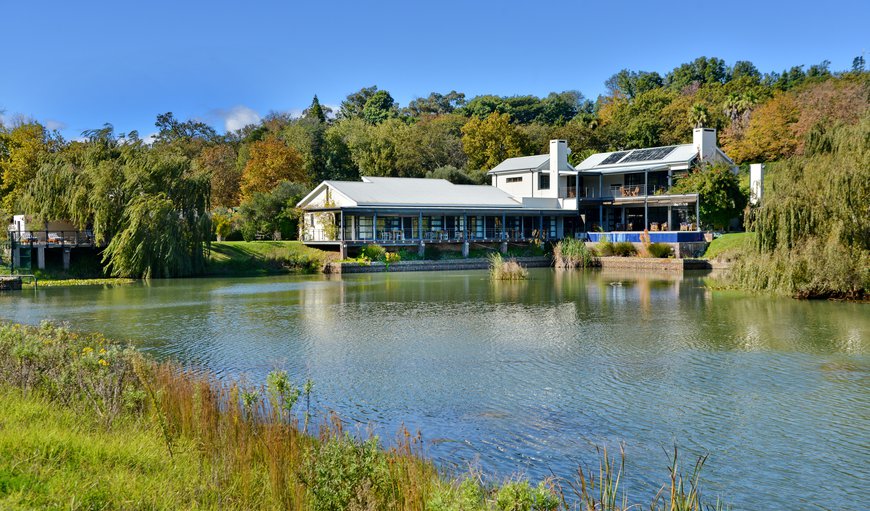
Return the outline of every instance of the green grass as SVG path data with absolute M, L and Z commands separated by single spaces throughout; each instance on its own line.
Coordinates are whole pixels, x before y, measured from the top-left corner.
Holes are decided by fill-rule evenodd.
M 733 257 L 742 252 L 750 246 L 754 238 L 754 233 L 745 232 L 743 233 L 735 233 L 725 234 L 713 240 L 708 247 L 703 257 L 706 259 L 712 259 Z
M 46 280 L 39 278 L 35 287 L 57 287 L 80 286 L 110 286 L 131 284 L 137 282 L 137 279 L 119 278 L 100 278 L 78 279 L 50 279 Z M 30 279 L 24 279 L 24 287 L 33 287 L 34 285 Z
M 292 272 L 314 272 L 319 270 L 325 261 L 338 256 L 335 254 L 308 247 L 297 241 L 230 241 L 226 242 L 213 242 L 206 272 L 211 275 L 226 275 L 253 276 Z
M 35 395 L 26 396 L 19 390 L 0 388 L 0 482 L 0 509 L 157 509 L 194 508 L 194 498 L 202 502 L 215 501 L 207 481 L 200 477 L 200 460 L 192 445 L 187 445 L 173 458 L 168 457 L 159 437 L 151 428 L 131 422 L 116 422 L 111 429 L 103 428 L 91 417 L 57 405 Z

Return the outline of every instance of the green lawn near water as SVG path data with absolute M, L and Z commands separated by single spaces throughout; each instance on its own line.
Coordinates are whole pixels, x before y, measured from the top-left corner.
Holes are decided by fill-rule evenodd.
M 297 241 L 225 241 L 227 242 L 212 242 L 206 272 L 211 275 L 236 275 L 243 276 L 285 273 L 289 271 L 306 272 L 318 271 L 326 260 L 338 255 L 308 247 Z
M 96 418 L 14 389 L 0 388 L 0 474 L 0 510 L 57 509 L 80 510 L 113 509 L 198 509 L 205 503 L 218 504 L 206 476 L 210 472 L 193 445 L 179 446 L 173 458 L 169 457 L 156 428 L 148 422 L 118 421 L 110 428 L 101 427 Z
M 742 233 L 733 233 L 725 234 L 713 240 L 708 247 L 703 257 L 707 259 L 712 259 L 733 258 L 740 253 L 750 248 L 751 244 L 754 239 L 754 233 L 748 232 Z

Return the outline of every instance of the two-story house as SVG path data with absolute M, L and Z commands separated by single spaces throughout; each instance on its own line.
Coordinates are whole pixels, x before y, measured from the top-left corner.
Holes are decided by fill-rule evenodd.
M 670 188 L 674 181 L 700 161 L 733 163 L 717 148 L 715 130 L 695 129 L 692 144 L 594 154 L 575 168 L 569 162 L 570 151 L 565 140 L 551 140 L 548 154 L 507 159 L 489 171 L 490 185 L 458 185 L 439 179 L 364 177 L 359 181 L 324 181 L 297 204 L 303 213 L 299 238 L 307 244 L 324 247 L 337 246 L 343 252 L 352 247 L 373 243 L 391 246 L 462 243 L 498 243 L 536 239 L 553 240 L 569 236 L 597 241 L 604 232 L 614 241 L 640 241 L 640 233 L 648 229 L 651 240 L 671 243 L 702 241 L 698 223 L 698 194 L 671 194 Z

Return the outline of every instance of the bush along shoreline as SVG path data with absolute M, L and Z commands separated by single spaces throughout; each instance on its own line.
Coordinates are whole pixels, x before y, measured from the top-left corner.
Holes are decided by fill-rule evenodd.
M 351 436 L 335 415 L 313 421 L 309 404 L 314 383 L 295 384 L 285 371 L 272 371 L 263 384 L 220 380 L 207 371 L 191 370 L 170 361 L 159 362 L 131 347 L 115 343 L 99 335 L 82 335 L 48 323 L 35 327 L 0 322 L 0 404 L 6 412 L 0 419 L 0 508 L 28 509 L 72 506 L 77 509 L 249 509 L 330 510 L 356 509 L 478 511 L 624 510 L 630 508 L 621 481 L 625 458 L 602 451 L 599 469 L 579 470 L 575 480 L 552 478 L 537 483 L 515 478 L 499 483 L 489 482 L 478 472 L 449 477 L 424 458 L 422 437 L 402 430 L 391 448 L 384 447 L 376 436 Z M 700 492 L 700 471 L 706 458 L 700 458 L 690 473 L 682 475 L 675 450 L 663 488 L 643 508 L 665 511 L 724 509 L 719 501 L 703 502 Z
M 866 299 L 870 285 L 870 217 L 867 206 L 870 202 L 870 114 L 865 114 L 858 125 L 817 126 L 808 134 L 804 154 L 770 166 L 760 207 L 749 212 L 750 228 L 755 233 L 750 247 L 741 254 L 731 272 L 731 279 L 735 286 L 748 291 L 764 291 L 800 298 Z

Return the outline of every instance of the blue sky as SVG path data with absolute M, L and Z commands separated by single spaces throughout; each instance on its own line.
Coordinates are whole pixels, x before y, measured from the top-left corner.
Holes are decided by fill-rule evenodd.
M 298 111 L 307 106 L 315 93 L 327 105 L 337 105 L 347 94 L 372 84 L 387 90 L 403 105 L 414 97 L 456 89 L 469 97 L 483 93 L 540 95 L 574 88 L 592 99 L 604 91 L 604 80 L 622 68 L 664 72 L 702 55 L 721 57 L 727 61 L 752 60 L 762 72 L 830 60 L 835 71 L 850 68 L 852 59 L 870 47 L 870 1 L 787 2 L 744 1 L 644 2 L 521 2 L 507 1 L 370 2 L 210 1 L 89 2 L 0 0 L 0 29 L 5 43 L 0 68 L 0 107 L 7 121 L 18 113 L 36 119 L 74 139 L 83 130 L 111 122 L 120 133 L 136 129 L 143 137 L 153 132 L 156 114 L 172 110 L 178 117 L 203 119 L 222 131 L 273 111 Z

